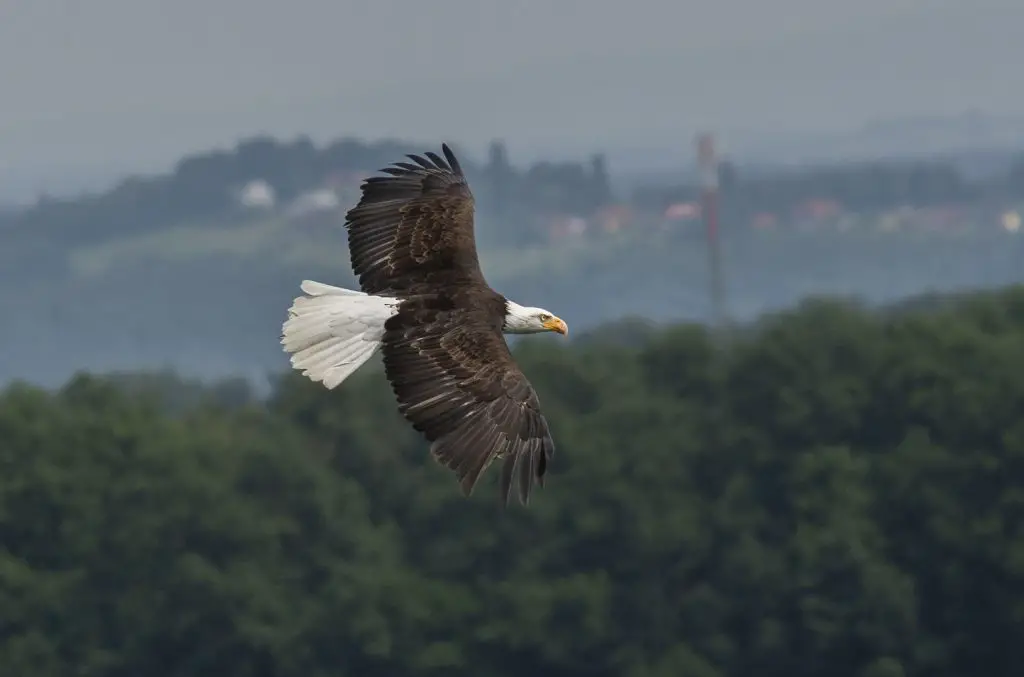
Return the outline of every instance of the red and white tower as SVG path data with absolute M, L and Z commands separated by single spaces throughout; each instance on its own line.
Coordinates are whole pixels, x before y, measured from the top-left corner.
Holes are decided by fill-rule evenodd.
M 710 282 L 709 286 L 711 307 L 715 324 L 721 327 L 727 320 L 725 305 L 725 292 L 719 238 L 718 207 L 718 165 L 713 136 L 709 133 L 702 133 L 697 138 L 698 167 L 700 179 L 702 215 L 706 228 L 706 236 L 708 248 L 709 270 Z

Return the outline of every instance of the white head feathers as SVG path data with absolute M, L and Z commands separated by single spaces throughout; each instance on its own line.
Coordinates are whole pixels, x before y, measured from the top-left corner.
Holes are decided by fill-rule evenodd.
M 556 332 L 564 335 L 568 333 L 568 329 L 566 323 L 549 311 L 535 307 L 525 307 L 510 301 L 506 301 L 506 313 L 503 331 L 509 334 L 529 334 L 547 332 Z

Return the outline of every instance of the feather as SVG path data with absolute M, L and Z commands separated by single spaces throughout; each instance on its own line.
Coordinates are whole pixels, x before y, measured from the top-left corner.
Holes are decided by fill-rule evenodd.
M 435 153 L 407 156 L 412 162 L 397 162 L 381 170 L 386 176 L 371 177 L 362 182 L 360 202 L 346 213 L 346 223 L 352 267 L 365 293 L 394 295 L 400 297 L 420 293 L 427 288 L 467 282 L 485 287 L 476 251 L 474 229 L 474 198 L 450 149 L 444 145 L 443 151 L 447 162 Z
M 454 472 L 464 493 L 470 495 L 489 464 L 500 458 L 504 459 L 499 485 L 500 495 L 506 504 L 514 484 L 520 503 L 527 505 L 533 484 L 541 484 L 554 446 L 541 410 L 538 396 L 513 359 L 501 331 L 504 298 L 487 288 L 447 290 L 447 304 L 439 304 L 430 295 L 404 300 L 397 313 L 386 322 L 382 346 L 385 371 L 404 417 L 432 443 L 431 450 L 436 460 Z

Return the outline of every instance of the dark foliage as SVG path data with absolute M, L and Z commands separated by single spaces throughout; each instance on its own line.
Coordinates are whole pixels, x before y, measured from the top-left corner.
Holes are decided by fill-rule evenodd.
M 267 403 L 255 402 L 237 387 L 195 395 L 193 385 L 160 380 L 78 376 L 57 393 L 15 384 L 0 396 L 0 656 L 4 674 L 35 677 L 72 675 L 274 677 L 405 675 L 702 677 L 764 675 L 786 677 L 1009 677 L 1020 674 L 1024 601 L 1024 288 L 926 309 L 878 315 L 854 306 L 818 300 L 770 318 L 726 344 L 697 325 L 647 331 L 642 341 L 522 342 L 515 354 L 539 390 L 559 445 L 548 484 L 529 508 L 502 513 L 490 490 L 468 500 L 401 421 L 380 371 L 368 368 L 332 393 L 290 374 Z

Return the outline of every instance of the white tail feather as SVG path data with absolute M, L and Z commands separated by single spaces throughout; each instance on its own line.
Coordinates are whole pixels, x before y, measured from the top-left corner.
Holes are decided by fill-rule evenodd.
M 289 317 L 283 325 L 281 342 L 285 351 L 291 354 L 291 365 L 315 382 L 321 382 L 329 389 L 335 388 L 372 357 L 379 348 L 383 336 L 385 322 L 396 312 L 398 301 L 392 298 L 370 295 L 313 281 L 305 280 L 300 287 L 306 295 L 295 299 L 289 311 Z

